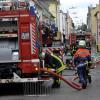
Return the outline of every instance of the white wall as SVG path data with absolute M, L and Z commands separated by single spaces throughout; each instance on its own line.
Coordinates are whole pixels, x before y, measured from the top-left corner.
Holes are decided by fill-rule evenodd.
M 63 43 L 63 34 L 64 36 L 67 32 L 67 28 L 65 27 L 67 27 L 66 14 L 61 11 L 60 10 L 59 17 L 60 15 L 59 19 L 60 17 L 59 22 L 59 32 L 60 30 L 62 37 L 61 35 L 61 40 Z

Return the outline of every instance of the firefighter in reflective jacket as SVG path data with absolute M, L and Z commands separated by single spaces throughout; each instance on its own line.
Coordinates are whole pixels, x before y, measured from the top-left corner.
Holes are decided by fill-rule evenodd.
M 74 57 L 74 63 L 76 64 L 80 62 L 80 61 L 79 57 L 84 58 L 86 58 L 88 61 L 89 63 L 91 60 L 91 55 L 88 49 L 86 49 L 86 44 L 84 40 L 80 40 L 82 41 L 79 41 L 79 47 L 77 51 L 75 52 Z
M 79 47 L 77 51 L 75 52 L 74 57 L 74 63 L 76 67 L 81 61 L 85 61 L 89 63 L 87 63 L 88 67 L 86 69 L 87 75 L 90 83 L 91 79 L 91 77 L 92 76 L 88 75 L 89 71 L 89 67 L 91 67 L 91 55 L 88 49 L 86 49 L 86 44 L 84 40 L 80 40 L 82 41 L 79 41 Z
M 64 69 L 66 68 L 62 60 L 57 56 L 52 53 L 44 53 L 43 51 L 42 57 L 44 58 L 45 66 L 49 68 L 47 69 L 54 69 L 56 73 L 61 74 Z M 56 77 L 54 77 L 54 82 L 53 87 L 58 87 L 59 89 L 60 85 L 60 79 Z
M 66 68 L 63 62 L 60 58 L 60 57 L 57 56 L 52 53 L 44 53 L 43 51 L 42 56 L 44 58 L 45 64 L 46 65 L 50 68 L 51 68 L 55 69 L 57 73 L 60 73 L 61 72 Z

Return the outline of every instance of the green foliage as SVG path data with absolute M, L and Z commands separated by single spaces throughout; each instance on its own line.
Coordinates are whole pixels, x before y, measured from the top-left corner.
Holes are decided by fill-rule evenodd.
M 82 24 L 82 25 L 78 27 L 78 30 L 86 31 L 87 29 L 87 25 L 86 24 Z
M 75 28 L 74 22 L 73 24 L 72 22 L 72 27 Z
M 83 31 L 86 31 L 87 29 L 87 25 L 85 24 L 84 23 L 81 27 L 82 32 Z

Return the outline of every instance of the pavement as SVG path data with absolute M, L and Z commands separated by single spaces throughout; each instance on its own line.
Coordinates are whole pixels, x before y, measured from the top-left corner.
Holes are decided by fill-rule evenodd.
M 96 65 L 95 69 L 91 69 L 91 72 L 90 73 L 92 77 L 92 84 L 88 84 L 87 88 L 80 91 L 74 89 L 67 84 L 62 81 L 61 84 L 61 88 L 57 89 L 50 89 L 49 93 L 45 95 L 10 95 L 0 96 L 0 100 L 100 100 L 100 66 L 97 62 Z M 73 78 L 75 72 L 72 70 L 65 70 L 63 73 L 63 77 L 69 80 Z M 100 56 L 100 53 L 96 52 L 98 57 L 97 58 Z
M 98 51 L 94 48 L 92 48 L 91 56 L 93 60 L 94 58 L 94 63 L 99 64 L 100 64 L 100 52 L 96 52 Z

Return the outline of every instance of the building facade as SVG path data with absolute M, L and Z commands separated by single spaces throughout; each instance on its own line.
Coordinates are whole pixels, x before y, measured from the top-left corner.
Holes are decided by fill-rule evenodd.
M 100 40 L 99 27 L 100 29 L 99 25 L 100 21 L 99 16 L 99 8 L 100 6 L 98 5 L 95 6 L 97 7 L 91 7 L 93 6 L 88 7 L 87 21 L 88 28 L 88 32 L 89 30 L 92 34 L 94 38 L 94 41 L 96 41 L 97 50 L 100 51 Z
M 60 41 L 62 44 L 64 41 L 64 39 L 68 39 L 69 38 L 69 34 L 71 33 L 73 28 L 72 25 L 73 22 L 71 17 L 70 17 L 68 13 L 64 13 L 61 9 L 60 11 L 60 0 L 38 0 L 45 9 L 46 11 L 50 12 L 53 17 L 55 17 L 53 19 L 55 20 L 51 22 L 55 23 L 56 27 L 58 27 L 58 31 L 56 36 L 54 38 L 55 41 Z M 47 23 L 47 21 L 50 22 L 51 20 L 49 16 L 49 19 L 45 20 Z M 43 13 L 45 17 L 45 13 L 47 15 L 45 12 L 44 14 L 45 10 Z

